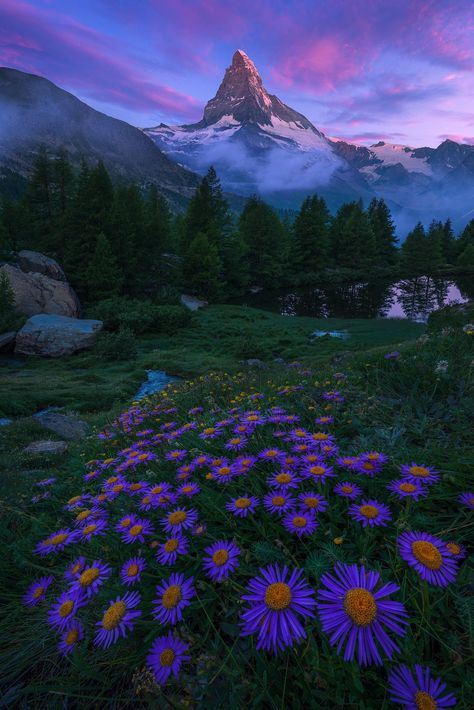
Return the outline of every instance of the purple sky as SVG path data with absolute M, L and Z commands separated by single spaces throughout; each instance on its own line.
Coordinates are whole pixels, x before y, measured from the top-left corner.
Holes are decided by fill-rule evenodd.
M 235 49 L 241 48 L 255 61 L 268 90 L 302 113 L 328 134 L 367 144 L 380 139 L 416 146 L 437 145 L 447 137 L 474 145 L 474 0 L 65 0 L 0 0 L 0 64 L 43 75 L 98 109 L 139 126 L 198 121 L 207 100 L 213 96 Z

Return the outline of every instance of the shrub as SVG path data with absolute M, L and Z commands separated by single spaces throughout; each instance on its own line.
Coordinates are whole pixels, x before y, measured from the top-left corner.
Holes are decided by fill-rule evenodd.
M 94 351 L 98 359 L 113 361 L 114 360 L 126 360 L 131 359 L 137 354 L 137 346 L 134 334 L 129 328 L 121 327 L 118 332 L 104 332 L 99 334 L 94 347 Z
M 0 333 L 7 331 L 12 328 L 16 320 L 14 308 L 14 294 L 7 277 L 5 273 L 1 273 L 0 276 Z
M 118 332 L 121 328 L 125 328 L 136 334 L 152 331 L 162 333 L 173 334 L 180 328 L 189 324 L 191 320 L 191 314 L 184 306 L 172 305 L 164 306 L 155 304 L 148 300 L 131 299 L 123 297 L 115 297 L 101 301 L 89 310 L 89 316 L 103 320 L 105 330 L 114 332 Z

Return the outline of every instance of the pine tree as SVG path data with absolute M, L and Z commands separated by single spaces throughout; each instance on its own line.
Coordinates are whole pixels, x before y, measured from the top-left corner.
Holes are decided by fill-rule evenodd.
M 222 279 L 225 283 L 225 295 L 227 298 L 242 295 L 249 283 L 249 276 L 247 258 L 247 250 L 238 233 L 234 232 L 224 236 L 221 247 Z
M 431 274 L 437 271 L 443 262 L 443 251 L 442 247 L 444 235 L 444 224 L 440 221 L 432 220 L 429 227 L 426 237 L 429 243 L 430 257 L 429 263 L 426 268 L 426 273 Z
M 376 242 L 370 219 L 364 210 L 361 202 L 354 202 L 343 205 L 338 211 L 331 227 L 331 244 L 332 254 L 335 266 L 362 271 L 367 270 L 374 265 L 376 258 Z
M 443 262 L 449 264 L 453 264 L 456 259 L 456 241 L 453 230 L 451 220 L 447 219 L 443 225 L 441 240 L 441 247 Z
M 14 293 L 7 276 L 3 271 L 0 275 L 0 334 L 12 327 L 15 317 L 14 311 L 15 303 Z
M 100 233 L 97 238 L 94 251 L 89 260 L 85 274 L 85 286 L 87 293 L 87 300 L 90 302 L 96 302 L 113 296 L 120 292 L 123 281 L 123 275 L 112 252 L 111 245 L 104 233 Z
M 457 240 L 455 240 L 454 253 L 455 251 L 456 258 L 460 256 L 469 245 L 474 245 L 474 219 L 472 219 L 465 227 L 463 231 Z
M 288 253 L 284 230 L 278 215 L 264 202 L 260 198 L 252 197 L 247 202 L 239 218 L 238 228 L 241 239 L 246 248 L 250 283 L 269 288 L 277 288 L 281 283 L 281 279 L 287 266 Z
M 395 235 L 395 226 L 389 209 L 383 199 L 373 198 L 368 208 L 368 214 L 374 235 L 375 239 L 375 265 L 379 267 L 389 267 L 394 265 L 397 260 L 397 239 Z
M 185 282 L 186 288 L 190 290 L 197 295 L 211 301 L 217 300 L 221 293 L 223 285 L 220 280 L 221 267 L 221 262 L 218 255 L 217 247 L 209 241 L 208 237 L 203 233 L 198 233 L 189 246 L 183 261 L 183 275 Z
M 458 267 L 462 271 L 474 271 L 474 244 L 470 243 L 465 248 L 460 254 L 456 262 Z
M 196 190 L 190 202 L 186 215 L 183 234 L 183 241 L 181 245 L 181 253 L 185 254 L 190 244 L 199 232 L 208 236 L 209 242 L 215 245 L 220 253 L 221 242 L 230 225 L 230 217 L 227 203 L 223 197 L 219 181 L 213 167 L 211 167 Z
M 329 232 L 330 214 L 324 199 L 315 195 L 305 199 L 295 220 L 293 227 L 293 268 L 300 273 L 318 273 L 328 266 L 329 258 Z
M 32 173 L 29 187 L 27 193 L 25 206 L 28 211 L 28 219 L 31 232 L 31 239 L 37 250 L 51 250 L 51 226 L 54 212 L 53 201 L 53 169 L 51 161 L 44 146 L 41 146 L 33 163 Z
M 411 232 L 410 231 L 401 247 L 401 262 L 403 270 L 406 274 L 415 276 L 430 273 L 431 269 L 431 263 L 432 251 L 430 242 L 427 236 L 423 225 L 419 222 Z

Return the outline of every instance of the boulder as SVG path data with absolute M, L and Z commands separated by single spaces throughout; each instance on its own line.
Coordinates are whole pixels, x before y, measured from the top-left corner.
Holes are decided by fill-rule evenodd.
M 80 306 L 79 301 L 73 289 L 67 282 L 54 279 L 42 273 L 29 272 L 25 273 L 20 267 L 10 264 L 4 264 L 0 269 L 0 274 L 4 273 L 7 277 L 14 294 L 16 310 L 23 315 L 30 316 L 43 313 L 67 316 L 76 318 L 80 313 Z
M 182 304 L 190 310 L 192 311 L 196 311 L 199 309 L 208 305 L 208 302 L 201 300 L 194 296 L 183 294 L 180 299 Z
M 102 321 L 71 318 L 58 315 L 42 315 L 31 316 L 16 336 L 15 353 L 23 355 L 39 355 L 49 357 L 60 357 L 64 355 L 69 355 L 77 351 L 89 348 L 94 344 L 97 333 L 102 329 L 103 325 Z
M 53 259 L 37 252 L 27 250 L 23 250 L 17 253 L 16 262 L 20 269 L 26 273 L 30 272 L 43 274 L 55 280 L 66 282 L 66 277 L 64 272 L 60 265 Z
M 23 450 L 23 454 L 28 455 L 56 455 L 63 454 L 67 449 L 68 444 L 64 441 L 56 441 L 47 440 L 43 441 L 36 441 L 31 443 Z
M 42 426 L 67 440 L 79 440 L 85 437 L 88 433 L 88 425 L 83 421 L 71 415 L 63 414 L 54 410 L 45 410 L 34 415 L 35 420 Z
M 14 344 L 16 336 L 16 332 L 13 331 L 0 334 L 0 352 L 6 352 L 13 349 Z

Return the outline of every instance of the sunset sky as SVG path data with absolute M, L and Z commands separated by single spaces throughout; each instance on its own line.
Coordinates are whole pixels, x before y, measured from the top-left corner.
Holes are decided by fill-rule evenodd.
M 415 146 L 437 145 L 447 137 L 474 144 L 474 5 L 472 0 L 279 0 L 30 0 L 0 0 L 0 64 L 44 76 L 98 109 L 139 126 L 152 126 L 158 123 L 188 123 L 200 120 L 205 102 L 213 97 L 236 48 L 241 48 L 254 60 L 268 90 L 302 113 L 328 134 L 370 145 L 378 139 Z

